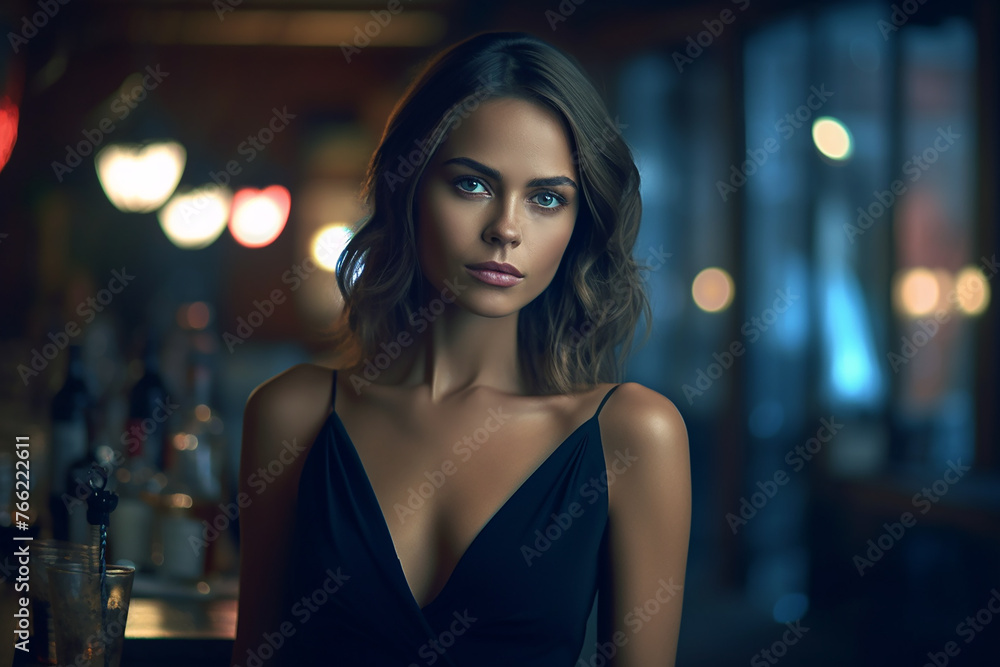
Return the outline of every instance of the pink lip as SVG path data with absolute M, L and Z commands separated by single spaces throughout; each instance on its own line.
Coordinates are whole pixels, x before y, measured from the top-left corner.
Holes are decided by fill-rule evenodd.
M 482 282 L 495 286 L 502 287 L 509 287 L 515 285 L 523 280 L 523 277 L 517 276 L 506 272 L 489 269 L 472 268 L 471 266 L 466 266 L 467 271 Z
M 510 274 L 516 277 L 523 277 L 523 274 L 520 273 L 517 268 L 510 264 L 504 263 L 500 263 L 493 261 L 489 261 L 480 263 L 468 265 L 468 268 L 479 270 L 483 270 L 499 272 Z

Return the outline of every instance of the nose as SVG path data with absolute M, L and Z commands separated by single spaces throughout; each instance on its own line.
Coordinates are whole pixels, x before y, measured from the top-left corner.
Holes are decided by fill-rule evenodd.
M 503 203 L 499 204 L 498 209 L 492 219 L 483 232 L 483 239 L 491 244 L 499 243 L 502 247 L 510 243 L 512 247 L 516 247 L 520 244 L 521 236 L 521 223 L 519 219 L 519 203 L 516 196 L 511 196 Z

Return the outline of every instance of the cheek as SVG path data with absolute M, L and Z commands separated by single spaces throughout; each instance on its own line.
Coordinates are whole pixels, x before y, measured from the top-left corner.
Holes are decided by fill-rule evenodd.
M 456 228 L 460 223 L 460 217 L 455 214 L 454 207 L 450 207 L 443 201 L 440 193 L 435 193 L 432 188 L 428 188 L 417 207 L 417 219 L 415 223 L 417 231 L 417 244 L 420 261 L 425 273 L 429 276 L 436 276 L 437 272 L 444 270 L 443 264 L 446 257 L 455 253 L 451 243 L 457 236 Z
M 572 220 L 568 224 L 564 223 L 558 229 L 554 229 L 542 238 L 538 239 L 536 246 L 539 265 L 547 267 L 547 276 L 550 280 L 555 274 L 568 246 L 573 231 Z

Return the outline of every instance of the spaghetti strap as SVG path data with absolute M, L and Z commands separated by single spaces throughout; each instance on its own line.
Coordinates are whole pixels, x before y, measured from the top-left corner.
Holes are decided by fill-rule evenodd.
M 335 410 L 335 403 L 337 387 L 337 369 L 334 369 L 333 373 L 332 388 L 331 405 L 331 409 Z
M 621 384 L 617 384 L 611 389 L 610 389 L 602 400 L 595 414 L 595 418 L 598 414 L 599 415 L 605 403 L 611 395 L 617 388 L 621 386 Z

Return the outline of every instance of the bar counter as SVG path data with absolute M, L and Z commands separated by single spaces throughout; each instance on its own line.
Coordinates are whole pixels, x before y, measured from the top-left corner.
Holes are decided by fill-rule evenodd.
M 161 667 L 181 665 L 185 667 L 228 667 L 235 635 L 237 615 L 237 600 L 233 598 L 200 598 L 191 599 L 169 598 L 133 598 L 130 605 L 121 667 Z

